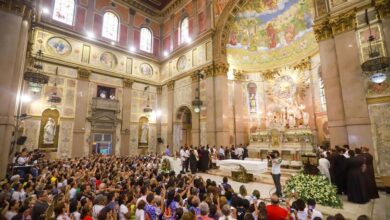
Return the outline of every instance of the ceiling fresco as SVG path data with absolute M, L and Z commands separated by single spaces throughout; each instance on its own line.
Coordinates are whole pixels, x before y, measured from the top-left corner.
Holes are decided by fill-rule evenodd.
M 244 70 L 261 70 L 278 68 L 290 64 L 307 57 L 318 51 L 318 45 L 316 41 L 312 30 L 313 20 L 313 8 L 310 0 L 254 0 L 249 2 L 237 16 L 231 30 L 227 47 L 228 59 L 230 66 Z

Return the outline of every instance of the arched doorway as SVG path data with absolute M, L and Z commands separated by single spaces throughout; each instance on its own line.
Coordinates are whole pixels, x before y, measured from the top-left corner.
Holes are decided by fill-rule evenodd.
M 179 149 L 181 145 L 182 146 L 188 146 L 192 145 L 192 115 L 191 111 L 188 107 L 184 106 L 183 106 L 178 109 L 175 120 L 174 135 L 174 145 L 175 149 Z

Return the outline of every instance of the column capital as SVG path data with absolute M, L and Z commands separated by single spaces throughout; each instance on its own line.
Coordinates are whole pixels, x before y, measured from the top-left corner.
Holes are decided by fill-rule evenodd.
M 22 1 L 8 0 L 4 0 L 0 2 L 0 9 L 6 11 L 10 12 L 22 17 L 27 20 L 31 19 L 34 13 L 34 10 L 33 1 Z
M 243 78 L 243 72 L 239 70 L 237 70 L 233 75 L 234 77 L 234 81 L 241 81 Z
M 197 82 L 198 80 L 199 75 L 201 72 L 201 70 L 195 70 L 195 71 L 191 73 L 191 76 L 192 82 Z
M 390 0 L 376 0 L 374 1 L 375 3 L 375 7 L 378 11 L 380 15 L 380 17 L 385 18 L 385 17 L 389 17 L 390 15 Z
M 228 64 L 224 62 L 217 62 L 219 63 L 214 63 L 207 66 L 203 69 L 205 73 L 205 76 L 208 77 L 223 76 L 227 76 L 227 73 L 229 68 L 229 64 Z
M 266 80 L 271 80 L 275 79 L 276 76 L 279 75 L 278 70 L 274 69 L 270 70 L 267 70 L 263 72 L 262 73 L 262 77 Z
M 315 22 L 313 29 L 317 42 L 319 42 L 333 37 L 332 28 L 329 23 L 329 19 L 327 18 L 320 20 Z
M 310 57 L 307 57 L 307 58 L 300 60 L 302 61 L 298 63 L 294 65 L 293 64 L 293 69 L 302 71 L 306 70 L 310 70 L 311 68 L 311 61 Z
M 174 86 L 175 82 L 176 81 L 172 80 L 170 81 L 166 84 L 168 89 L 168 91 L 173 91 L 174 90 Z
M 132 86 L 134 82 L 134 80 L 132 79 L 127 78 L 123 78 L 123 87 L 130 88 L 132 88 Z
M 89 81 L 89 78 L 91 74 L 91 71 L 87 69 L 81 68 L 79 68 L 77 72 L 78 76 L 78 79 L 83 80 Z

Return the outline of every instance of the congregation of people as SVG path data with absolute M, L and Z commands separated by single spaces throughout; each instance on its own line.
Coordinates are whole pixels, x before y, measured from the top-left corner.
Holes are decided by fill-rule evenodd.
M 348 201 L 355 203 L 362 204 L 366 203 L 372 199 L 377 199 L 379 196 L 375 180 L 375 173 L 373 163 L 373 156 L 369 153 L 369 149 L 366 147 L 352 149 L 347 145 L 342 146 L 344 147 L 335 146 L 335 148 L 330 150 L 323 147 L 318 148 L 319 162 L 318 170 L 324 175 L 336 186 L 339 194 L 344 194 L 348 196 Z
M 112 220 L 234 220 L 277 220 L 281 219 L 318 220 L 322 219 L 337 220 L 345 219 L 341 214 L 325 218 L 316 208 L 316 201 L 312 198 L 305 202 L 299 198 L 281 198 L 277 194 L 267 195 L 260 195 L 259 189 L 249 193 L 244 185 L 234 190 L 227 177 L 221 178 L 221 182 L 205 179 L 200 175 L 185 172 L 187 165 L 183 166 L 183 172 L 160 172 L 161 157 L 157 155 L 131 156 L 121 157 L 106 155 L 93 155 L 81 158 L 51 160 L 39 151 L 29 152 L 25 149 L 14 157 L 14 165 L 32 165 L 29 170 L 24 170 L 18 174 L 10 175 L 5 179 L 1 181 L 0 204 L 0 219 L 15 220 L 45 220 L 49 219 L 66 220 L 101 220 L 105 219 Z M 232 155 L 233 149 L 226 149 L 222 158 L 221 151 L 217 152 L 215 148 L 207 146 L 193 149 L 183 147 L 179 154 L 184 163 L 189 152 L 188 163 L 190 169 L 195 156 L 197 170 L 204 172 L 212 166 L 212 153 L 222 159 L 230 158 L 226 152 L 230 151 L 230 157 L 244 159 L 246 155 L 244 147 L 241 154 Z M 368 220 L 368 216 L 363 216 L 358 220 Z M 164 154 L 169 154 L 169 147 Z

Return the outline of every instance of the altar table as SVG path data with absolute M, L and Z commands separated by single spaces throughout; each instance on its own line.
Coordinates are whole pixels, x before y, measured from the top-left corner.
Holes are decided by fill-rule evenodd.
M 267 172 L 268 166 L 268 165 L 267 161 L 243 160 L 239 160 L 229 159 L 227 160 L 218 160 L 216 163 L 218 167 L 219 165 L 219 169 L 227 171 L 235 171 L 239 169 L 239 165 L 241 165 L 246 169 L 248 173 L 257 174 L 259 174 Z
M 180 158 L 176 158 L 167 156 L 163 156 L 162 159 L 168 159 L 170 163 L 170 169 L 171 171 L 175 171 L 176 176 L 178 174 L 179 174 L 182 169 L 182 160 L 181 162 Z

